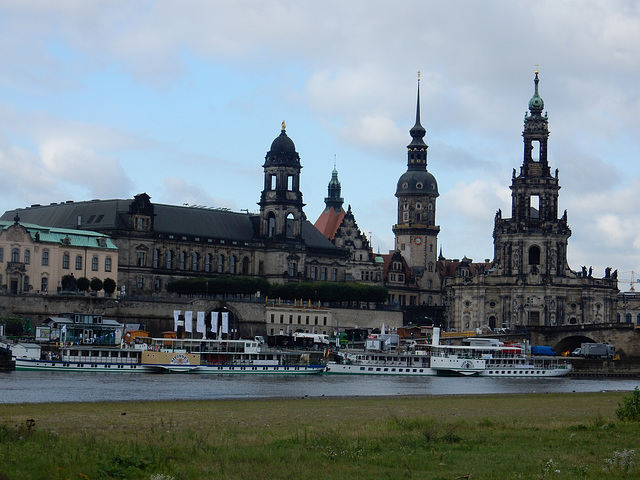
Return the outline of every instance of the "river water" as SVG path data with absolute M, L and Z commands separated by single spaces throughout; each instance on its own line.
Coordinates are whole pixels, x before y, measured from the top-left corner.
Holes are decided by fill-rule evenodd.
M 275 375 L 182 375 L 170 374 L 108 373 L 14 371 L 0 374 L 0 403 L 90 402 L 109 401 L 194 400 L 280 398 L 335 396 L 341 397 L 472 394 L 623 391 L 631 391 L 640 384 L 640 379 L 580 378 L 540 378 L 536 379 L 463 377 L 422 377 L 338 375 L 319 375 L 297 376 Z

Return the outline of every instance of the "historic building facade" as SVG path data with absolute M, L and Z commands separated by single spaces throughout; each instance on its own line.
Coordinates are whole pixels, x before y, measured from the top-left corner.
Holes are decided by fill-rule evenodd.
M 118 276 L 118 254 L 117 249 L 108 236 L 96 232 L 44 227 L 38 225 L 22 223 L 18 215 L 14 215 L 14 221 L 0 221 L 0 287 L 3 292 L 15 294 L 23 293 L 42 294 L 56 293 L 60 289 L 62 278 L 67 275 L 77 278 L 85 277 L 89 279 L 97 278 L 103 281 L 108 278 L 116 280 Z M 99 296 L 104 292 L 97 292 Z
M 273 142 L 263 162 L 264 187 L 261 193 L 259 215 L 233 212 L 222 209 L 154 204 L 146 193 L 136 195 L 134 199 L 100 200 L 41 205 L 6 212 L 2 218 L 12 218 L 17 214 L 29 222 L 52 227 L 96 231 L 111 237 L 119 251 L 117 284 L 121 294 L 161 294 L 170 280 L 182 277 L 216 275 L 242 275 L 261 276 L 273 282 L 308 279 L 345 282 L 348 253 L 327 240 L 305 217 L 300 189 L 300 159 L 292 140 L 287 137 L 284 122 L 280 134 Z
M 520 327 L 544 325 L 549 326 L 616 322 L 617 275 L 608 268 L 602 277 L 596 278 L 591 270 L 573 271 L 567 263 L 568 238 L 572 234 L 567 221 L 567 211 L 558 216 L 558 197 L 560 188 L 557 168 L 552 175 L 547 156 L 549 131 L 547 114 L 542 115 L 544 103 L 538 92 L 539 77 L 536 71 L 535 87 L 524 122 L 524 158 L 518 174 L 514 168 L 511 182 L 512 202 L 511 218 L 504 218 L 500 210 L 496 213 L 494 225 L 494 261 L 474 264 L 469 258 L 455 263 L 441 259 L 440 270 L 443 276 L 449 327 L 464 330 L 485 327 L 515 329 Z

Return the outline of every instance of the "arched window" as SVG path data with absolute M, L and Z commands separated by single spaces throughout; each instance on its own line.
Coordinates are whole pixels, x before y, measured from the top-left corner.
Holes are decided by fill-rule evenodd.
M 40 287 L 41 292 L 46 293 L 48 290 L 48 278 L 46 277 L 42 277 L 41 280 L 41 289 Z
M 70 257 L 68 253 L 64 253 L 62 259 L 62 268 L 65 269 L 69 269 Z
M 19 249 L 17 248 L 12 248 L 11 253 L 11 261 L 14 262 L 19 262 Z
M 632 319 L 631 313 L 626 313 L 625 316 L 625 323 L 626 323 L 630 324 Z
M 184 270 L 185 269 L 186 257 L 186 253 L 183 251 L 182 250 L 179 254 L 179 268 L 180 270 Z
M 529 250 L 529 265 L 540 265 L 540 248 L 536 246 L 532 246 Z
M 49 252 L 48 250 L 44 250 L 42 253 L 42 266 L 48 266 L 49 264 Z
M 28 249 L 26 249 L 24 253 L 24 263 L 26 264 L 30 264 L 30 250 Z
M 286 236 L 288 237 L 292 237 L 294 236 L 293 227 L 293 223 L 296 217 L 292 214 L 294 213 L 289 213 L 286 218 Z
M 199 262 L 198 253 L 194 252 L 193 251 L 191 261 L 192 259 L 192 270 L 194 271 L 198 271 L 198 264 Z
M 242 274 L 244 275 L 248 275 L 249 273 L 249 258 L 247 257 L 243 257 L 242 264 Z
M 217 272 L 219 273 L 223 273 L 224 265 L 224 256 L 221 254 L 219 254 L 218 257 L 217 268 Z
M 268 236 L 270 237 L 274 237 L 276 232 L 276 221 L 275 216 L 273 212 L 270 212 L 268 216 Z
M 166 254 L 166 268 L 168 269 L 172 269 L 173 259 L 173 252 L 170 250 L 168 250 Z
M 204 268 L 205 266 L 205 272 L 211 272 L 211 266 L 212 258 L 211 254 L 207 253 L 205 256 L 205 263 Z
M 230 272 L 231 274 L 235 274 L 236 272 L 236 258 L 235 256 L 231 256 L 230 259 Z
M 154 249 L 153 254 L 152 260 L 153 268 L 159 268 L 160 254 L 160 253 L 159 249 Z

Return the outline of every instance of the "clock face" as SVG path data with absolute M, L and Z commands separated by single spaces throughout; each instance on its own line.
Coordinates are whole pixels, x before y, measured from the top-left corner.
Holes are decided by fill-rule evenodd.
M 420 245 L 422 242 L 422 238 L 420 237 L 416 237 L 414 241 L 416 245 Z

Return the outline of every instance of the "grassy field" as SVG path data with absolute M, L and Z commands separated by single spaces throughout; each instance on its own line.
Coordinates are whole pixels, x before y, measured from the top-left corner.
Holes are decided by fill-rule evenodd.
M 270 400 L 1 405 L 0 410 L 0 480 L 53 479 L 134 479 L 157 480 L 222 479 L 310 479 L 454 479 L 471 474 L 471 480 L 498 479 L 640 479 L 640 424 L 618 421 L 615 412 L 625 393 L 603 393 L 365 398 L 310 398 Z

